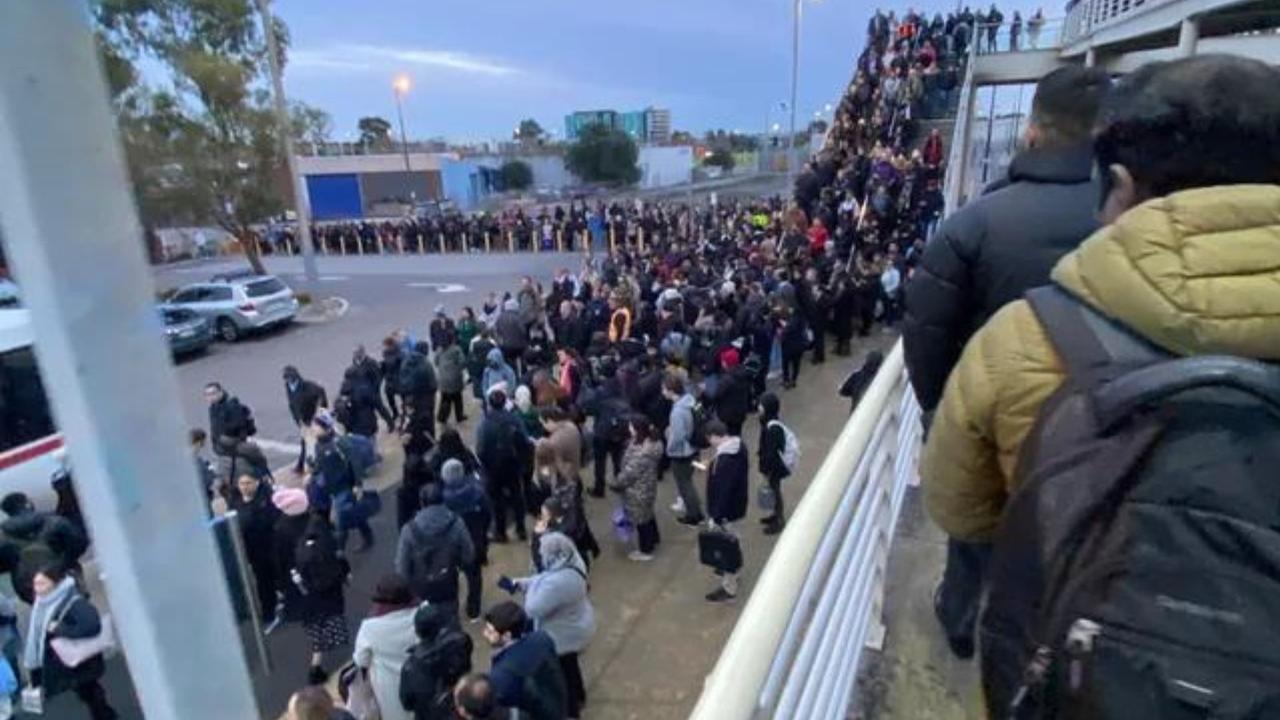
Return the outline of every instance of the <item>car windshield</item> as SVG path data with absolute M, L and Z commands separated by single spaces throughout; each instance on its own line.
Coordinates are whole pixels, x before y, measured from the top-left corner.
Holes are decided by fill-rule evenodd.
M 194 319 L 195 313 L 189 310 L 181 309 L 164 309 L 162 312 L 163 320 L 166 325 L 174 325 L 184 323 Z
M 245 289 L 247 296 L 252 298 L 261 297 L 278 293 L 286 289 L 284 283 L 277 278 L 269 278 L 246 284 Z

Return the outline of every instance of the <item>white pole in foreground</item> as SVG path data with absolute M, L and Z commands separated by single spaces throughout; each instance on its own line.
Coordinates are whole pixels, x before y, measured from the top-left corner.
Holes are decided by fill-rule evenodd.
M 287 109 L 281 70 L 278 60 L 279 47 L 274 34 L 272 17 L 266 0 L 257 0 L 268 51 L 269 66 L 273 88 L 272 96 L 277 123 L 277 131 L 280 135 L 283 150 L 294 193 L 298 232 L 296 238 L 302 253 L 305 279 L 309 290 L 315 292 L 318 288 L 319 277 L 310 229 L 311 216 L 307 186 L 298 170 L 294 149 L 291 122 Z
M 5 0 L 5 20 L 0 25 L 0 195 L 0 227 L 32 317 L 38 365 L 73 462 L 76 488 L 89 523 L 108 598 L 142 708 L 147 718 L 194 720 L 258 717 L 243 651 L 186 442 L 177 388 L 152 293 L 154 284 L 143 258 L 142 237 L 83 2 L 67 0 Z

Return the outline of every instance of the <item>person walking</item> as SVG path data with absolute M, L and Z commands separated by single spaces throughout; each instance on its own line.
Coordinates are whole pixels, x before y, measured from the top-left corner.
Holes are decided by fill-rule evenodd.
M 436 434 L 435 421 L 436 396 L 438 385 L 435 369 L 430 358 L 430 348 L 426 342 L 420 341 L 403 358 L 397 385 L 407 407 L 404 412 L 411 422 L 418 422 L 426 432 L 433 436 Z
M 405 354 L 405 349 L 402 342 L 393 334 L 383 339 L 382 358 L 380 365 L 380 371 L 383 381 L 383 391 L 386 403 L 392 417 L 396 422 L 398 428 L 403 425 L 403 413 L 400 405 L 401 391 L 399 385 L 400 371 Z
M 429 325 L 428 331 L 431 348 L 437 354 L 446 344 L 448 339 L 452 336 L 456 337 L 456 327 L 454 322 L 448 315 L 444 306 L 437 304 L 434 309 L 434 316 Z
M 524 611 L 532 619 L 535 631 L 545 632 L 553 641 L 566 684 L 567 694 L 566 717 L 578 718 L 587 696 L 579 662 L 579 654 L 584 651 L 595 630 L 595 611 L 589 599 L 586 567 L 572 540 L 561 533 L 550 532 L 542 536 L 539 548 L 543 571 L 528 578 L 501 578 L 498 583 L 504 590 L 524 593 Z
M 204 397 L 209 407 L 209 435 L 213 452 L 222 459 L 222 478 L 227 479 L 238 477 L 238 463 L 245 460 L 246 453 L 249 438 L 256 433 L 256 424 L 251 410 L 223 389 L 220 383 L 210 382 L 204 387 Z M 252 471 L 261 474 L 268 472 L 266 468 L 253 467 Z
M 414 595 L 422 600 L 451 610 L 454 624 L 458 623 L 459 576 L 476 562 L 475 549 L 466 522 L 445 505 L 443 490 L 437 482 L 424 486 L 421 494 L 422 510 L 401 530 L 394 559 L 395 571 L 406 580 Z
M 363 479 L 353 463 L 350 451 L 344 448 L 342 440 L 337 434 L 333 417 L 325 413 L 319 413 L 315 423 L 317 438 L 315 468 L 310 483 L 320 483 L 320 491 L 317 495 L 326 499 L 335 516 L 335 538 L 340 552 L 344 552 L 349 532 L 353 527 L 361 534 L 363 543 L 356 551 L 365 553 L 372 548 L 375 542 L 375 537 L 366 517 L 358 508 L 358 502 L 363 496 Z M 324 513 L 329 510 L 316 508 Z
M 435 605 L 425 603 L 418 607 L 413 616 L 414 629 L 418 642 L 412 647 L 401 671 L 399 694 L 401 703 L 405 709 L 413 713 L 414 720 L 443 720 L 454 717 L 454 685 L 472 669 L 473 642 L 470 637 L 455 626 L 445 612 Z
M 638 547 L 628 554 L 628 558 L 637 562 L 647 562 L 653 560 L 653 553 L 660 540 L 654 509 L 659 469 L 663 456 L 663 444 L 648 419 L 641 416 L 633 416 L 630 423 L 631 440 L 624 454 L 622 469 L 615 477 L 609 488 L 620 494 L 626 517 L 635 529 Z
M 310 523 L 309 504 L 306 492 L 299 488 L 278 488 L 271 494 L 271 502 L 279 512 L 272 530 L 272 556 L 277 595 L 275 616 L 277 625 L 282 622 L 300 620 L 300 597 L 297 587 L 292 580 L 292 575 L 297 566 L 297 548 L 305 536 Z M 274 630 L 274 626 L 268 625 L 267 634 Z
M 447 422 L 451 410 L 453 410 L 456 424 L 460 424 L 466 421 L 463 405 L 463 392 L 465 388 L 466 357 L 456 340 L 456 333 L 447 331 L 441 341 L 441 345 L 437 347 L 437 351 L 435 360 L 440 398 L 440 403 L 437 419 L 441 425 Z
M 507 396 L 502 390 L 494 389 L 488 396 L 488 411 L 477 428 L 476 451 L 486 476 L 489 494 L 494 506 L 494 542 L 506 543 L 509 522 L 515 526 L 516 535 L 522 541 L 527 539 L 523 490 L 521 485 L 522 469 L 522 456 L 529 444 L 520 419 L 507 409 Z
M 1111 84 L 1108 74 L 1098 69 L 1070 67 L 1052 71 L 1038 82 L 1026 136 L 1026 149 L 1015 157 L 1005 180 L 947 218 L 927 246 L 906 291 L 903 336 L 905 359 L 914 392 L 927 419 L 935 413 L 948 378 L 974 332 L 1004 306 L 1049 280 L 1051 268 L 1097 229 L 1096 208 L 1101 185 L 1095 177 L 1091 132 Z M 947 567 L 937 594 L 936 609 L 954 654 L 962 658 L 972 656 L 975 647 L 974 630 L 989 548 L 949 539 Z
M 498 706 L 519 711 L 533 720 L 564 720 L 568 717 L 568 689 L 555 644 L 548 632 L 530 629 L 530 618 L 519 604 L 506 600 L 489 609 L 485 615 L 484 635 L 493 650 L 490 678 Z
M 361 624 L 356 637 L 353 658 L 355 666 L 368 674 L 369 682 L 378 706 L 380 720 L 414 720 L 401 702 L 400 687 L 402 669 L 415 643 L 414 618 L 417 607 L 414 595 L 405 577 L 392 573 L 380 578 L 374 590 L 368 615 Z
M 300 435 L 300 449 L 298 458 L 295 464 L 295 474 L 302 474 L 307 459 L 311 454 L 314 443 L 311 426 L 318 411 L 328 407 L 328 397 L 323 387 L 317 383 L 303 378 L 296 367 L 289 365 L 283 369 L 283 379 L 285 387 L 287 404 L 293 421 Z
M 299 617 L 309 641 L 311 650 L 309 680 L 312 684 L 324 684 L 327 675 L 323 668 L 324 655 L 350 644 L 350 633 L 345 614 L 345 588 L 350 572 L 350 565 L 339 552 L 327 519 L 321 515 L 312 515 L 302 540 L 295 549 L 294 558 L 295 562 L 290 578 L 298 592 Z
M 695 446 L 696 413 L 697 402 L 688 391 L 685 380 L 678 374 L 669 372 L 663 380 L 663 393 L 672 403 L 667 432 L 665 451 L 677 486 L 678 500 L 673 508 L 680 522 L 687 525 L 696 526 L 702 523 L 703 517 L 700 498 L 693 480 L 693 463 L 699 448 Z
M 445 506 L 464 522 L 473 546 L 473 560 L 463 568 L 467 583 L 466 616 L 469 621 L 476 621 L 480 615 L 482 598 L 482 568 L 488 564 L 488 531 L 493 519 L 492 503 L 485 493 L 478 477 L 469 471 L 462 461 L 450 458 L 443 463 L 440 477 L 443 484 L 443 498 Z
M 357 345 L 353 352 L 352 362 L 348 369 L 354 369 L 365 385 L 372 389 L 373 401 L 373 408 L 375 415 L 382 418 L 389 431 L 394 431 L 395 424 L 390 412 L 383 403 L 379 390 L 382 385 L 383 378 L 380 363 L 368 355 L 364 345 Z M 344 382 L 347 376 L 344 372 Z
M 491 392 L 496 388 L 501 389 L 505 396 L 509 397 L 513 395 L 517 386 L 517 377 L 513 368 L 504 357 L 504 353 L 499 349 L 495 348 L 490 350 L 487 356 L 482 376 L 481 388 L 485 398 L 489 398 Z
M 119 716 L 109 703 L 101 681 L 105 671 L 105 662 L 101 654 L 97 654 L 72 667 L 65 665 L 51 644 L 57 639 L 84 640 L 96 637 L 103 631 L 102 619 L 98 611 L 79 590 L 75 578 L 67 574 L 61 565 L 54 563 L 43 567 L 35 574 L 33 582 L 35 597 L 31 610 L 22 661 L 29 674 L 31 687 L 39 688 L 46 700 L 67 691 L 73 691 L 86 707 L 92 720 L 113 720 Z
M 746 517 L 747 512 L 749 479 L 749 459 L 745 448 L 740 438 L 731 434 L 724 424 L 717 420 L 707 422 L 706 434 L 714 451 L 714 457 L 708 469 L 706 494 L 709 528 L 739 537 L 734 524 Z M 708 602 L 720 603 L 733 601 L 737 597 L 739 585 L 737 572 L 716 571 L 720 578 L 719 587 L 706 595 Z
M 381 404 L 376 386 L 369 381 L 368 375 L 355 366 L 347 368 L 337 397 L 334 404 L 333 416 L 340 423 L 348 433 L 353 433 L 373 440 L 377 433 L 379 408 Z M 394 427 L 394 422 L 388 422 L 388 427 Z

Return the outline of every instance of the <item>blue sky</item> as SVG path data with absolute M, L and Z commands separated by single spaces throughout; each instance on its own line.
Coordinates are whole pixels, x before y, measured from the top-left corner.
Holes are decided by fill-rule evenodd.
M 414 82 L 404 108 L 410 138 L 447 137 L 455 141 L 506 137 L 523 116 L 563 133 L 563 115 L 576 109 L 638 109 L 651 105 L 671 109 L 674 127 L 699 132 L 716 128 L 760 133 L 768 122 L 786 122 L 777 105 L 789 96 L 792 0 L 402 0 L 275 0 L 275 10 L 291 27 L 293 46 L 285 81 L 289 95 L 327 110 L 334 119 L 334 139 L 350 139 L 359 116 L 377 115 L 396 120 L 391 78 L 403 71 Z M 798 124 L 833 100 L 848 77 L 874 5 L 862 0 L 806 2 L 804 13 Z M 955 3 L 933 0 L 915 5 L 928 11 L 952 9 Z M 1002 7 L 1036 5 L 1019 0 Z

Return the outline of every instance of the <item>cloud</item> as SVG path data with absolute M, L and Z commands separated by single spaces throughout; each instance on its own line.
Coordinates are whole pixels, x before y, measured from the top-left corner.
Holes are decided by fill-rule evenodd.
M 493 60 L 455 51 L 430 49 L 385 47 L 361 44 L 341 44 L 321 49 L 298 49 L 291 52 L 290 61 L 295 68 L 313 70 L 336 71 L 361 71 L 402 69 L 406 66 L 412 66 L 443 69 L 467 74 L 499 77 L 521 74 L 523 70 Z

